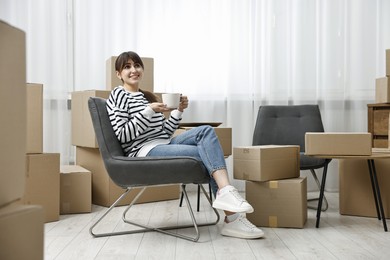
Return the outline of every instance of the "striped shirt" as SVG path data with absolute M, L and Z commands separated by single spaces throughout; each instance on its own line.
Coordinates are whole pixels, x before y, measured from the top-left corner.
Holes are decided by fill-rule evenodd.
M 116 135 L 126 155 L 133 157 L 146 155 L 154 146 L 160 143 L 169 143 L 171 136 L 178 127 L 181 119 L 182 112 L 176 110 L 172 111 L 170 117 L 166 120 L 163 114 L 154 112 L 145 98 L 143 93 L 139 92 L 128 92 L 121 85 L 112 90 L 106 104 L 107 109 L 111 124 Z M 144 147 L 147 148 L 147 151 L 141 149 Z

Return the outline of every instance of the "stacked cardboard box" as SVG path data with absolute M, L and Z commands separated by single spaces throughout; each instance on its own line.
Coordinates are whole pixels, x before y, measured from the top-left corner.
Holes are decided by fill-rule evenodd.
M 247 215 L 248 220 L 259 226 L 280 227 L 303 228 L 307 219 L 307 183 L 306 176 L 302 178 L 295 178 L 262 182 L 246 181 L 246 198 L 254 208 L 255 212 Z
M 389 77 L 390 77 L 390 49 L 387 49 L 386 52 L 386 76 Z
M 375 91 L 375 99 L 376 103 L 390 103 L 390 81 L 388 76 L 384 76 L 386 77 L 377 78 L 376 80 Z
M 390 131 L 388 121 L 390 113 L 390 49 L 386 50 L 385 59 L 386 57 L 385 68 L 386 74 L 382 77 L 377 78 L 375 82 L 375 103 L 371 104 L 367 104 L 368 110 L 368 131 L 372 133 L 372 137 L 373 147 L 378 148 L 385 148 L 390 146 L 388 131 Z
M 307 184 L 306 177 L 300 178 L 300 169 L 299 146 L 290 146 L 265 145 L 261 146 L 233 147 L 234 174 L 234 178 L 244 180 L 246 180 L 246 198 L 250 204 L 254 207 L 255 212 L 247 215 L 247 219 L 257 226 L 268 227 L 280 227 L 303 228 L 307 219 Z
M 39 84 L 27 83 L 27 118 L 27 153 L 43 153 L 43 85 Z
M 92 203 L 91 199 L 92 195 L 91 186 L 92 180 L 91 172 L 78 165 L 61 165 L 60 170 L 60 214 L 83 213 L 87 213 L 91 212 L 91 207 Z
M 339 198 L 339 212 L 343 215 L 348 215 L 370 217 L 377 217 L 376 208 L 372 189 L 367 160 L 363 159 L 348 159 L 346 160 L 340 160 L 339 165 L 339 181 L 340 185 Z M 390 217 L 390 191 L 389 187 L 390 181 L 390 176 L 387 171 L 390 167 L 390 160 L 386 159 L 378 159 L 374 161 L 377 174 L 385 216 L 388 218 Z
M 77 91 L 72 93 L 72 143 L 76 148 L 76 164 L 91 172 L 92 178 L 92 203 L 97 205 L 106 206 L 110 206 L 125 190 L 114 183 L 109 177 L 100 154 L 88 107 L 88 101 L 89 97 L 99 97 L 107 99 L 112 89 L 123 83 L 117 78 L 114 65 L 116 57 L 110 57 L 106 62 L 107 90 L 95 90 Z M 179 198 L 180 193 L 180 189 L 179 185 L 168 185 L 166 186 L 160 186 L 146 189 L 146 190 L 138 201 L 138 203 L 175 199 Z M 143 78 L 141 88 L 148 91 L 153 92 L 153 58 L 142 58 L 145 68 L 145 72 Z M 117 206 L 128 205 L 141 189 L 135 189 Z
M 2 122 L 0 140 L 0 164 L 2 168 L 0 176 L 0 207 L 19 199 L 23 196 L 25 187 L 25 177 L 26 171 L 25 167 L 26 141 L 26 108 L 26 78 L 25 33 L 1 21 L 0 22 L 0 30 L 1 34 L 0 45 L 0 117 Z
M 288 146 L 266 145 L 258 146 L 238 147 L 234 148 L 234 177 L 238 179 L 254 181 L 267 181 L 299 177 L 300 160 L 299 157 L 299 146 Z
M 2 122 L 0 138 L 0 164 L 2 168 L 0 176 L 0 259 L 43 259 L 43 209 L 38 206 L 32 206 L 20 205 L 20 200 L 24 195 L 26 184 L 26 152 L 29 148 L 26 144 L 27 134 L 27 113 L 26 90 L 26 37 L 24 32 L 0 20 L 0 117 Z
M 386 49 L 386 76 L 382 77 L 376 79 L 375 90 L 375 102 L 378 103 L 390 103 L 390 49 Z
M 106 99 L 110 96 L 110 90 L 87 90 L 85 91 L 76 91 L 71 94 L 71 103 L 72 101 L 71 110 L 71 133 L 72 145 L 85 147 L 98 148 L 98 146 L 88 106 L 88 101 L 89 97 L 98 97 Z
M 27 169 L 26 188 L 25 193 L 21 201 L 26 205 L 40 205 L 44 208 L 45 222 L 58 221 L 60 212 L 59 208 L 60 202 L 60 153 L 35 153 L 33 154 L 27 154 Z
M 44 216 L 42 207 L 35 205 L 22 205 L 14 203 L 5 207 L 0 208 L 0 259 L 23 259 L 40 260 L 44 259 Z
M 336 156 L 349 155 L 371 155 L 372 151 L 371 133 L 347 132 L 307 132 L 305 135 L 305 155 L 327 155 L 331 156 L 338 155 Z
M 25 193 L 21 201 L 27 205 L 42 205 L 45 215 L 45 222 L 59 221 L 59 199 L 60 193 L 59 189 L 60 181 L 59 171 L 60 161 L 60 153 L 44 153 L 43 148 L 43 84 L 29 83 L 26 86 L 27 100 L 26 98 L 27 110 L 27 116 L 26 159 L 27 163 L 26 188 Z

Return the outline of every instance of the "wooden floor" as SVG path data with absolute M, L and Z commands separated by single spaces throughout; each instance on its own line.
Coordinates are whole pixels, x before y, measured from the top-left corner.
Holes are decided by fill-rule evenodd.
M 254 240 L 247 240 L 224 237 L 220 235 L 221 221 L 218 225 L 200 228 L 201 235 L 198 242 L 192 242 L 158 233 L 152 232 L 106 238 L 93 238 L 89 233 L 89 228 L 96 219 L 101 216 L 106 208 L 98 206 L 93 206 L 93 213 L 87 214 L 61 215 L 60 221 L 45 224 L 45 259 L 80 259 L 84 260 L 91 259 L 220 259 L 366 259 L 390 259 L 390 233 L 384 232 L 381 222 L 374 218 L 353 217 L 340 215 L 338 211 L 338 193 L 326 193 L 329 203 L 329 209 L 322 213 L 320 228 L 315 228 L 315 211 L 308 209 L 308 221 L 303 229 L 275 228 L 262 228 L 265 233 L 265 238 Z M 186 222 L 190 219 L 186 206 L 178 207 L 178 199 L 164 202 L 135 205 L 127 215 L 144 223 L 155 224 L 163 223 L 173 224 Z M 124 230 L 129 227 L 121 221 L 121 213 L 125 207 L 116 207 L 100 230 L 108 232 L 114 230 Z M 198 221 L 210 220 L 212 216 L 210 207 L 202 199 L 200 212 L 196 214 Z M 195 207 L 196 193 L 190 193 L 191 204 Z M 191 229 L 182 229 L 177 232 L 184 234 L 193 234 Z

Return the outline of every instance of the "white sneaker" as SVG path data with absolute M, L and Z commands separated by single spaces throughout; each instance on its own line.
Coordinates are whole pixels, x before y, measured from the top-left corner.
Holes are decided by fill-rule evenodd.
M 221 232 L 222 235 L 231 237 L 247 239 L 253 239 L 260 238 L 264 236 L 264 232 L 251 223 L 247 218 L 241 215 L 237 218 L 237 219 L 229 223 L 224 222 Z
M 216 198 L 214 201 L 212 206 L 217 209 L 223 210 L 231 212 L 244 213 L 252 213 L 254 210 L 252 206 L 244 199 L 241 196 L 235 187 L 229 185 L 225 187 L 223 192 L 217 192 Z

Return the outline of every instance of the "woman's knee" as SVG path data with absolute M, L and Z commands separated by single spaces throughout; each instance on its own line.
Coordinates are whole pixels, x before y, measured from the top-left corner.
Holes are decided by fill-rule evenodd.
M 200 130 L 205 133 L 210 133 L 215 134 L 214 128 L 209 125 L 201 125 L 203 126 L 199 126 Z

